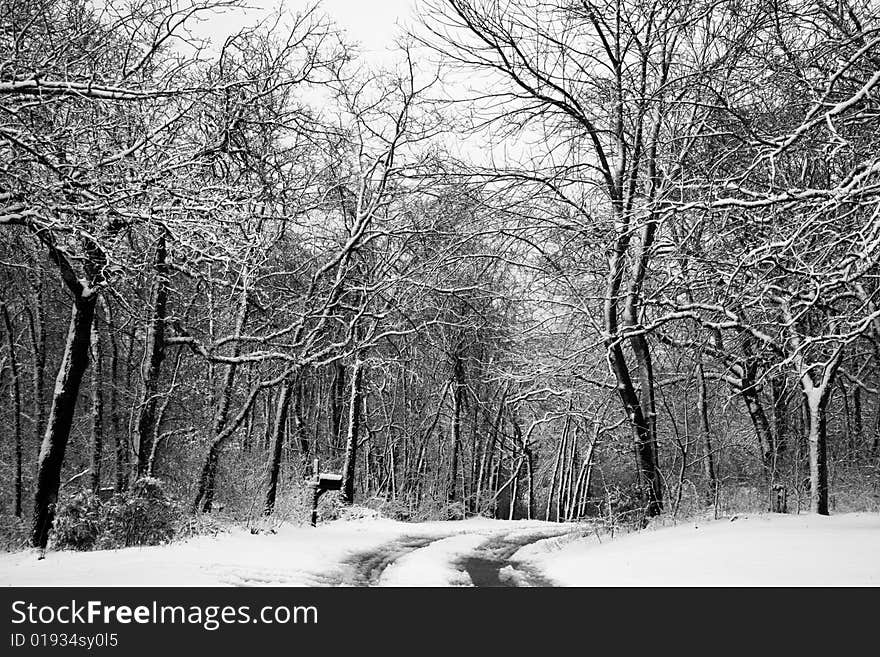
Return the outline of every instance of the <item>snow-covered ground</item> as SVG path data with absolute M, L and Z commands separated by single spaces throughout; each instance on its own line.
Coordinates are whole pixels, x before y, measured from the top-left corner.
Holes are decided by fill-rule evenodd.
M 0 586 L 171 586 L 292 585 L 469 586 L 475 581 L 531 585 L 551 583 L 564 586 L 739 585 L 880 585 L 880 515 L 863 513 L 822 517 L 806 515 L 765 515 L 691 523 L 599 540 L 587 527 L 530 521 L 496 521 L 481 519 L 454 522 L 404 523 L 376 518 L 333 522 L 316 528 L 286 525 L 275 534 L 252 534 L 239 528 L 215 537 L 201 537 L 174 545 L 93 552 L 49 552 L 42 561 L 31 551 L 0 555 Z
M 473 548 L 500 532 L 545 530 L 549 533 L 559 532 L 561 527 L 552 523 L 519 521 L 503 522 L 481 519 L 451 522 L 406 523 L 374 518 L 349 521 L 337 521 L 316 527 L 284 525 L 274 534 L 252 534 L 239 528 L 213 537 L 204 536 L 171 545 L 88 552 L 48 551 L 44 560 L 38 560 L 34 551 L 0 554 L 0 586 L 181 586 L 273 585 L 290 586 L 383 584 L 388 585 L 468 585 L 471 581 L 451 564 Z M 386 566 L 398 561 L 391 572 L 385 574 Z
M 621 536 L 600 543 L 594 536 L 578 540 L 552 539 L 524 547 L 513 556 L 528 562 L 557 584 L 569 586 L 863 586 L 880 585 L 880 513 L 854 513 L 827 517 L 811 515 L 760 515 L 686 524 Z

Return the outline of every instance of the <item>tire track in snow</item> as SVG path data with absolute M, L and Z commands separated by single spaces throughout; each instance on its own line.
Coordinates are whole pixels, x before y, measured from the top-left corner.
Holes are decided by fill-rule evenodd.
M 404 536 L 381 546 L 377 549 L 354 554 L 342 563 L 342 572 L 333 577 L 326 580 L 326 585 L 333 586 L 357 586 L 364 587 L 375 586 L 386 568 L 400 558 L 405 555 L 447 537 L 445 536 Z
M 534 568 L 511 558 L 518 550 L 527 545 L 550 538 L 559 537 L 571 532 L 567 530 L 560 532 L 532 532 L 516 536 L 504 535 L 494 537 L 481 546 L 473 554 L 463 557 L 458 563 L 459 567 L 467 573 L 475 587 L 551 587 L 555 584 Z

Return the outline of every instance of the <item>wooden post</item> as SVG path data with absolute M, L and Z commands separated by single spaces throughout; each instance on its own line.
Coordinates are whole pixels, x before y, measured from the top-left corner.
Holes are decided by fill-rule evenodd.
M 312 489 L 312 505 L 310 521 L 311 526 L 315 527 L 317 523 L 318 509 L 318 502 L 321 494 L 321 490 L 316 479 L 311 485 Z
M 312 465 L 313 473 L 313 479 L 311 484 L 312 488 L 312 504 L 310 522 L 311 526 L 315 528 L 317 521 L 317 507 L 321 492 L 318 483 L 319 462 L 317 458 L 315 458 Z

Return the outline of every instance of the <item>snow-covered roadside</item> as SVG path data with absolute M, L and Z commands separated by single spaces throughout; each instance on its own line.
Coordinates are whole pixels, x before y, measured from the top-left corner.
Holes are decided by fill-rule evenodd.
M 381 550 L 382 546 L 405 537 L 420 537 L 441 539 L 458 534 L 478 534 L 478 541 L 498 530 L 512 531 L 546 525 L 546 523 L 518 521 L 504 522 L 481 518 L 451 522 L 406 523 L 374 518 L 338 521 L 316 527 L 284 525 L 273 535 L 253 535 L 239 528 L 215 537 L 197 537 L 186 542 L 163 546 L 89 552 L 49 551 L 44 560 L 38 561 L 33 551 L 0 554 L 0 586 L 209 586 L 252 585 L 311 586 L 347 584 L 352 567 L 344 562 L 355 554 Z M 435 556 L 448 563 L 460 553 L 452 551 L 444 555 L 438 547 Z M 413 577 L 418 569 L 409 568 L 398 572 L 397 583 L 402 585 L 406 571 Z M 445 566 L 437 563 L 437 572 Z
M 171 545 L 88 552 L 49 551 L 41 562 L 31 551 L 0 555 L 0 584 L 24 586 L 150 586 L 305 585 L 317 584 L 321 574 L 332 571 L 334 566 L 352 551 L 371 549 L 403 533 L 400 523 L 377 521 L 356 521 L 345 523 L 332 523 L 317 528 L 282 525 L 274 535 L 253 534 L 237 528 L 215 537 L 199 537 Z
M 877 586 L 880 582 L 880 514 L 857 513 L 831 516 L 770 514 L 685 524 L 626 535 L 599 543 L 595 536 L 587 536 L 575 541 L 550 539 L 524 547 L 512 557 L 544 573 L 551 581 L 564 586 L 803 586 L 812 585 Z

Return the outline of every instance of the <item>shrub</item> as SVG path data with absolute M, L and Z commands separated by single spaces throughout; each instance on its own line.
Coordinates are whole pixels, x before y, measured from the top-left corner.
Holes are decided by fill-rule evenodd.
M 412 511 L 406 502 L 402 500 L 394 500 L 383 497 L 376 496 L 368 499 L 365 503 L 367 507 L 375 509 L 378 513 L 380 517 L 401 521 L 407 521 L 411 519 L 412 515 Z
M 59 549 L 86 550 L 94 549 L 102 533 L 101 501 L 91 490 L 80 490 L 56 504 L 56 512 L 53 527 L 53 542 L 55 547 Z
M 127 547 L 137 545 L 155 545 L 167 542 L 174 537 L 180 511 L 178 505 L 166 493 L 161 481 L 155 478 L 144 477 L 136 481 L 129 494 L 116 494 L 102 506 L 103 533 L 100 542 L 100 548 Z
M 28 544 L 29 527 L 27 522 L 22 518 L 16 517 L 13 515 L 2 514 L 0 517 L 0 550 L 5 551 L 18 551 L 26 548 Z
M 82 550 L 109 549 L 139 545 L 157 545 L 171 540 L 176 534 L 181 514 L 178 504 L 167 494 L 161 480 L 145 477 L 136 481 L 130 491 L 116 494 L 104 503 L 90 491 L 80 490 L 59 504 L 53 529 L 53 543 L 56 548 Z
M 330 492 L 321 496 L 318 505 L 318 522 L 329 522 L 340 519 L 345 511 L 346 506 L 341 502 L 338 493 Z M 308 516 L 310 516 L 311 509 L 309 505 Z

